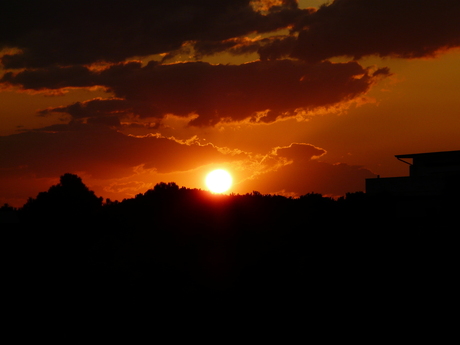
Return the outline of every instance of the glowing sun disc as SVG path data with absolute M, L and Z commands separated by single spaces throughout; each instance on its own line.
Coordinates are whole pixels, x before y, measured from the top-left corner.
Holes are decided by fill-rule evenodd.
M 205 181 L 207 186 L 211 192 L 216 193 L 222 193 L 226 191 L 231 187 L 232 183 L 232 178 L 230 174 L 226 171 L 222 169 L 218 169 L 213 171 L 208 174 Z

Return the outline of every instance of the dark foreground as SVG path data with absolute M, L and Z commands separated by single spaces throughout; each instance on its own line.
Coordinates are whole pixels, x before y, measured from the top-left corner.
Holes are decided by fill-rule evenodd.
M 138 305 L 172 308 L 193 304 L 233 307 L 238 304 L 271 306 L 282 305 L 299 306 L 305 304 L 324 312 L 331 308 L 342 313 L 352 310 L 367 313 L 377 310 L 388 312 L 393 309 L 424 312 L 448 301 L 455 286 L 457 248 L 455 237 L 458 227 L 454 199 L 440 200 L 442 208 L 430 205 L 422 212 L 401 207 L 401 201 L 386 198 L 372 199 L 361 193 L 350 194 L 337 201 L 315 194 L 310 194 L 294 199 L 257 193 L 242 195 L 221 196 L 198 190 L 180 188 L 174 183 L 157 185 L 154 189 L 122 202 L 103 201 L 86 188 L 78 177 L 65 174 L 60 184 L 32 199 L 20 210 L 4 206 L 0 214 L 3 223 L 15 223 L 20 226 L 4 239 L 7 262 L 4 278 L 8 292 L 17 303 L 29 305 L 60 301 L 66 306 L 97 305 Z

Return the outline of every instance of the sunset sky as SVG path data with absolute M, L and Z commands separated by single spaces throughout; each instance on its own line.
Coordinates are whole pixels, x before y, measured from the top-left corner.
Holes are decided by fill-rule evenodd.
M 206 189 L 205 176 L 213 169 L 222 168 L 230 172 L 234 183 L 229 192 L 242 194 L 255 191 L 296 197 L 313 191 L 331 197 L 364 190 L 365 178 L 408 175 L 408 166 L 395 159 L 394 154 L 460 150 L 460 0 L 219 0 L 41 1 L 14 0 L 2 7 L 4 15 L 0 24 L 0 202 L 19 207 L 29 198 L 59 182 L 63 173 L 75 173 L 99 196 L 116 200 L 133 197 L 160 182 L 173 182 L 189 188 Z

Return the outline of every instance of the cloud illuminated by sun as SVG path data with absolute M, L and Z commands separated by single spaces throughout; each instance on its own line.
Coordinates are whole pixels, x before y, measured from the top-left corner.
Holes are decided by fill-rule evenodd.
M 281 0 L 251 0 L 250 4 L 254 11 L 264 13 L 268 11 L 271 7 L 275 6 L 279 6 L 283 5 L 283 1 Z

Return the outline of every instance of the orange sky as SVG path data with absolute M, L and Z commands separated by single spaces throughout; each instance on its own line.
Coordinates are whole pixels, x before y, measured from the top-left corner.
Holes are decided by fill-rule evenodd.
M 109 8 L 102 0 L 91 6 L 62 4 L 57 9 L 52 1 L 39 1 L 25 14 L 20 0 L 10 6 L 11 18 L 0 25 L 1 35 L 0 106 L 0 202 L 18 206 L 58 181 L 63 173 L 77 173 L 98 196 L 120 200 L 144 192 L 159 182 L 175 182 L 180 186 L 205 189 L 204 177 L 213 168 L 225 168 L 233 174 L 234 184 L 230 192 L 239 193 L 256 191 L 296 196 L 311 192 L 335 196 L 364 189 L 365 177 L 408 175 L 408 167 L 394 158 L 395 154 L 456 150 L 460 149 L 460 22 L 460 4 L 455 0 L 426 1 L 390 0 L 380 3 L 358 0 L 330 1 L 327 7 L 317 9 L 323 1 L 258 1 L 230 0 L 203 7 L 203 2 L 179 1 L 173 7 L 166 2 L 121 2 Z

